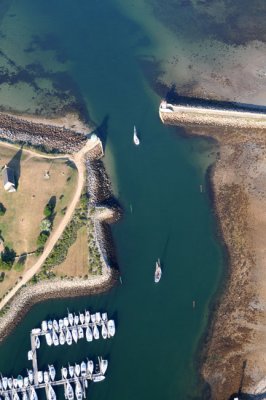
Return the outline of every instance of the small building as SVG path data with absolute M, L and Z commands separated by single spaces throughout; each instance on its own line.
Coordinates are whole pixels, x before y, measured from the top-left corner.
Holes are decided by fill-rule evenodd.
M 4 189 L 8 192 L 15 192 L 16 190 L 14 173 L 12 169 L 5 165 L 4 169 L 2 170 Z

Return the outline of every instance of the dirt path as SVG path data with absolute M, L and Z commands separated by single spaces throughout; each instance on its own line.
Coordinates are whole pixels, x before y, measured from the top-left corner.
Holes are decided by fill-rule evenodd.
M 31 268 L 25 272 L 22 278 L 10 291 L 4 298 L 0 303 L 0 311 L 16 293 L 19 289 L 29 281 L 39 270 L 42 265 L 53 249 L 58 240 L 61 236 L 64 230 L 69 222 L 70 221 L 81 195 L 85 180 L 85 166 L 83 161 L 86 153 L 91 150 L 96 146 L 98 142 L 92 142 L 88 141 L 84 147 L 77 153 L 73 155 L 67 155 L 53 156 L 40 154 L 36 153 L 32 150 L 22 150 L 37 157 L 46 158 L 67 158 L 75 163 L 78 173 L 78 180 L 74 196 L 71 202 L 67 208 L 66 214 L 65 214 L 58 227 L 53 231 L 41 256 Z M 9 147 L 14 147 L 13 145 L 5 143 Z

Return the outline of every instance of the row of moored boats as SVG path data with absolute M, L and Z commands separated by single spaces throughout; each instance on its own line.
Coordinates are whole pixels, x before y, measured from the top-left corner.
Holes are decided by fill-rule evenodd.
M 81 364 L 76 363 L 75 366 L 69 364 L 68 368 L 62 366 L 61 373 L 61 378 L 65 386 L 65 399 L 72 400 L 76 397 L 76 400 L 82 400 L 84 392 L 80 380 L 81 378 L 86 388 L 88 384 L 86 379 L 90 379 L 96 383 L 105 379 L 105 375 L 108 365 L 108 361 L 101 358 L 99 358 L 99 364 L 95 368 L 93 360 L 82 361 Z M 34 378 L 32 369 L 27 371 L 28 376 L 24 377 L 20 375 L 16 378 L 9 378 L 1 376 L 0 383 L 0 394 L 3 396 L 4 400 L 20 400 L 19 391 L 22 395 L 22 400 L 39 400 L 35 388 L 39 387 L 34 385 Z M 46 387 L 47 400 L 56 400 L 56 395 L 52 385 L 55 384 L 56 372 L 53 365 L 48 365 L 48 371 L 38 371 L 37 377 L 38 379 L 38 384 Z M 75 389 L 72 388 L 71 382 L 75 384 Z
M 70 313 L 65 318 L 57 320 L 42 321 L 41 325 L 41 329 L 35 329 L 31 331 L 35 336 L 35 345 L 37 349 L 40 347 L 40 340 L 39 335 L 45 335 L 47 345 L 62 345 L 66 344 L 71 345 L 74 341 L 76 344 L 78 340 L 85 337 L 88 342 L 92 341 L 94 339 L 99 339 L 101 335 L 105 339 L 109 337 L 113 337 L 115 334 L 115 325 L 114 320 L 108 320 L 107 313 L 102 313 L 98 312 L 95 314 L 90 314 L 88 310 L 78 315 Z

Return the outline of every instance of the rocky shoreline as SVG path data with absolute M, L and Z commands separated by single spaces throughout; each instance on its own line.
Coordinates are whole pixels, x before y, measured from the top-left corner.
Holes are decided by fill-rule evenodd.
M 218 121 L 213 127 L 212 123 L 201 126 L 186 126 L 185 122 L 180 123 L 173 113 L 163 113 L 163 122 L 172 125 L 180 125 L 186 128 L 186 132 L 191 135 L 198 135 L 214 139 L 219 145 L 219 157 L 212 169 L 211 182 L 215 212 L 219 220 L 220 231 L 228 251 L 228 272 L 222 295 L 216 305 L 215 311 L 211 321 L 205 348 L 201 350 L 202 359 L 201 370 L 203 378 L 209 387 L 207 397 L 217 400 L 227 400 L 234 394 L 247 396 L 252 395 L 263 395 L 266 391 L 266 384 L 265 380 L 266 372 L 264 336 L 266 329 L 266 289 L 265 278 L 266 256 L 265 252 L 266 228 L 266 192 L 265 188 L 266 170 L 266 143 L 265 132 L 261 129 L 242 129 L 220 125 Z
M 89 199 L 88 204 L 88 218 L 91 218 L 93 223 L 94 233 L 96 245 L 101 258 L 102 263 L 107 268 L 118 268 L 114 243 L 112 237 L 111 229 L 109 224 L 117 221 L 121 215 L 121 210 L 114 198 L 111 187 L 111 183 L 101 160 L 97 159 L 93 160 L 87 157 L 86 161 L 87 183 L 87 191 Z
M 62 126 L 46 124 L 38 122 L 38 123 L 30 121 L 17 116 L 3 113 L 0 113 L 0 140 L 5 140 L 12 143 L 22 144 L 33 146 L 45 151 L 50 152 L 68 153 L 68 154 L 79 151 L 85 144 L 87 140 L 86 134 L 77 132 L 72 129 L 66 128 Z

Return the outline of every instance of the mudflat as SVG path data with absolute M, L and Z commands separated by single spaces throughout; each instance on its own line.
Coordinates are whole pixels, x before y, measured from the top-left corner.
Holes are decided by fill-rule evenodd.
M 228 274 L 223 292 L 216 309 L 210 328 L 206 347 L 203 351 L 202 376 L 211 388 L 211 397 L 216 400 L 226 400 L 234 393 L 259 394 L 266 392 L 266 347 L 265 343 L 266 323 L 266 246 L 266 133 L 264 129 L 218 126 L 192 126 L 188 127 L 184 124 L 188 134 L 199 135 L 213 138 L 219 144 L 219 156 L 210 174 L 214 197 L 214 205 L 218 219 L 222 236 L 228 251 Z M 175 113 L 163 113 L 164 123 L 175 125 L 181 123 L 175 119 Z

